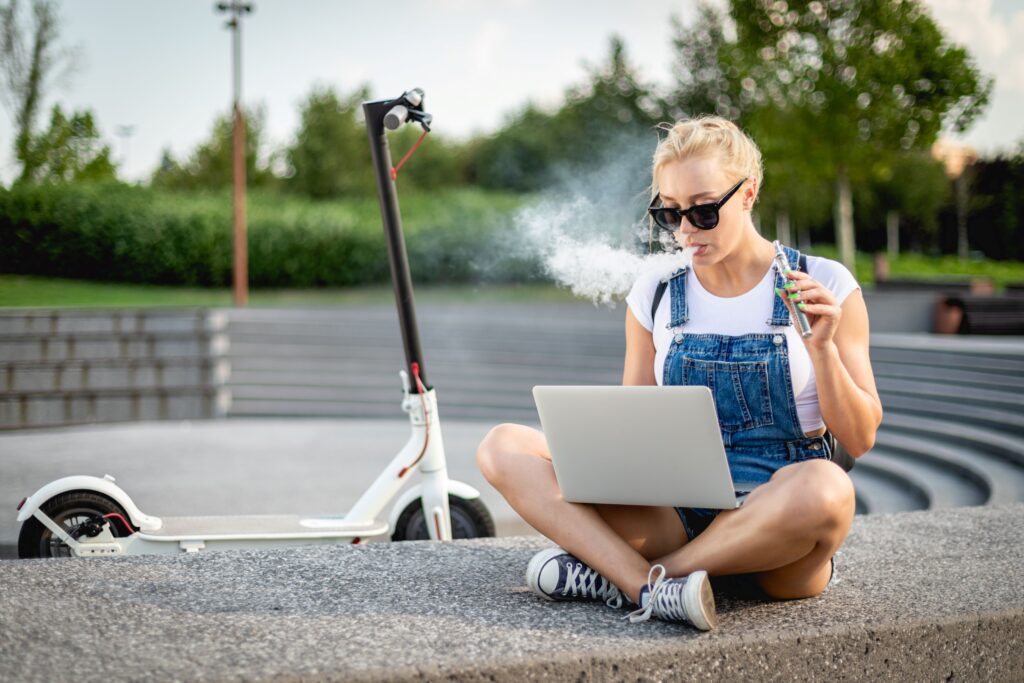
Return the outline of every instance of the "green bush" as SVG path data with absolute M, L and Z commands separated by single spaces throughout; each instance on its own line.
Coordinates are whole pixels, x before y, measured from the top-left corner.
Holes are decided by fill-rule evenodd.
M 222 286 L 230 284 L 232 268 L 232 217 L 230 193 L 180 194 L 119 184 L 50 186 L 18 185 L 0 192 L 0 272 L 141 283 Z M 389 276 L 389 263 L 377 200 L 370 198 L 317 203 L 271 193 L 250 193 L 247 209 L 250 284 L 255 287 L 303 287 L 340 286 L 385 282 Z M 484 276 L 475 265 L 477 255 L 490 248 L 492 235 L 509 224 L 511 214 L 524 198 L 475 190 L 455 190 L 428 194 L 406 194 L 400 199 L 412 273 L 417 282 L 466 282 Z M 536 266 L 520 264 L 520 271 L 536 274 Z

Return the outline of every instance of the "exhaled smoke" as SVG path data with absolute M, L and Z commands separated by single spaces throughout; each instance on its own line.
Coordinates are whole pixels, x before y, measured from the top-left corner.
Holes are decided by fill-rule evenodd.
M 647 271 L 663 279 L 690 263 L 695 249 L 675 250 L 670 239 L 659 238 L 659 246 L 670 250 L 647 254 L 647 222 L 628 224 L 618 230 L 604 219 L 579 196 L 567 201 L 544 200 L 521 211 L 516 218 L 517 235 L 523 239 L 521 247 L 530 248 L 541 261 L 545 272 L 558 284 L 570 288 L 575 295 L 592 300 L 596 304 L 614 305 L 616 301 L 623 299 L 639 276 Z
M 612 305 L 626 295 L 637 278 L 644 272 L 653 272 L 663 279 L 691 262 L 694 249 L 680 250 L 671 236 L 655 228 L 653 253 L 649 253 L 650 229 L 645 209 L 647 199 L 639 189 L 649 182 L 653 136 L 624 138 L 606 147 L 605 161 L 584 172 L 563 171 L 557 174 L 548 191 L 515 215 L 512 231 L 504 236 L 501 253 L 511 258 L 538 262 L 546 276 L 580 296 L 599 304 Z

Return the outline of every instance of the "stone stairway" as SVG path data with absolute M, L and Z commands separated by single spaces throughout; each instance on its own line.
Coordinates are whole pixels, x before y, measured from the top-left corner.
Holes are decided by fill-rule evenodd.
M 142 310 L 60 309 L 38 310 L 10 309 L 0 312 L 0 429 L 46 427 L 97 422 L 214 417 L 225 415 L 231 400 L 226 384 L 230 371 L 225 315 L 202 310 L 160 309 Z
M 857 487 L 859 512 L 888 512 L 1024 501 L 1024 340 L 1017 338 L 949 338 L 923 334 L 875 334 L 872 338 L 872 362 L 886 414 L 874 449 L 859 461 L 851 474 Z M 455 420 L 538 422 L 530 390 L 537 384 L 619 384 L 624 349 L 623 308 L 612 310 L 579 303 L 425 305 L 418 307 L 427 380 L 438 389 L 442 416 Z M 229 311 L 232 416 L 266 416 L 399 417 L 397 372 L 404 363 L 395 312 L 386 306 L 345 309 Z

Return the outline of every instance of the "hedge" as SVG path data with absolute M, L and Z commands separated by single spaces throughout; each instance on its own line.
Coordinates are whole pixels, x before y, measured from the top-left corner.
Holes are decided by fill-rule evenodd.
M 20 185 L 0 190 L 0 271 L 7 273 L 140 283 L 221 286 L 230 285 L 232 261 L 232 218 L 230 194 L 180 194 L 121 184 L 81 185 Z M 389 264 L 376 198 L 358 198 L 342 201 L 312 202 L 272 193 L 249 193 L 248 208 L 249 281 L 252 287 L 304 287 L 341 286 L 386 282 L 389 276 Z M 478 255 L 496 248 L 523 197 L 474 190 L 451 191 L 400 197 L 411 270 L 417 282 L 432 283 L 539 278 L 540 268 L 527 260 L 503 260 L 501 271 L 479 266 Z

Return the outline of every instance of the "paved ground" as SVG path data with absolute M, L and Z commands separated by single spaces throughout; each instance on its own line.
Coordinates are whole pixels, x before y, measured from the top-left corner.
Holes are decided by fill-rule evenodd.
M 144 512 L 156 515 L 268 514 L 287 513 L 344 513 L 408 439 L 409 423 L 397 420 L 261 419 L 235 418 L 223 421 L 135 423 L 0 433 L 0 549 L 5 557 L 14 557 L 19 526 L 15 520 L 17 502 L 51 480 L 74 474 L 112 475 Z M 480 489 L 502 535 L 533 533 L 480 474 L 474 460 L 476 448 L 491 425 L 487 423 L 443 421 L 443 432 L 450 476 Z
M 16 561 L 0 563 L 0 679 L 24 681 L 219 680 L 347 681 L 372 680 L 762 680 L 1019 680 L 1024 660 L 1024 504 L 859 517 L 837 561 L 838 582 L 819 598 L 781 603 L 746 601 L 717 588 L 719 630 L 706 634 L 665 622 L 630 624 L 621 619 L 625 612 L 593 603 L 549 603 L 525 590 L 521 575 L 530 555 L 547 543 L 541 538 L 506 538 L 438 544 L 426 542 L 228 552 L 191 556 Z

